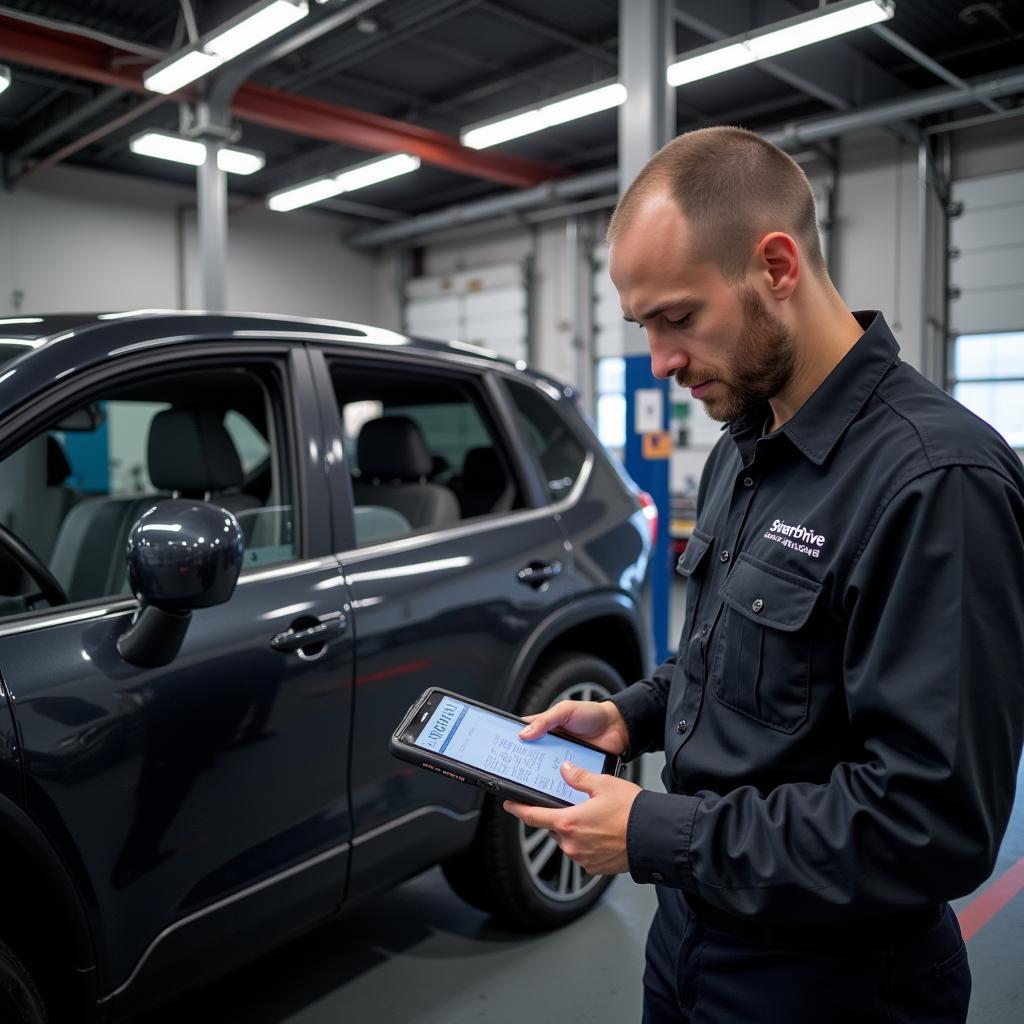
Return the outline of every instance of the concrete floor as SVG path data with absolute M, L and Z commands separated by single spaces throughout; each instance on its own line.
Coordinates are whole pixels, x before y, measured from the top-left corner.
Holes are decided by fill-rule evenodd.
M 338 921 L 152 1016 L 139 1024 L 213 1024 L 330 1024 L 386 1021 L 401 1024 L 522 1024 L 624 1022 L 639 1021 L 644 940 L 656 904 L 652 888 L 634 885 L 626 876 L 617 879 L 599 905 L 585 918 L 555 933 L 528 937 L 506 933 L 491 926 L 486 916 L 463 904 L 448 888 L 439 870 L 432 870 L 387 894 L 359 904 Z M 1024 1019 L 1024 892 L 1020 892 L 968 941 L 974 982 L 970 1024 L 1020 1024 Z M 1024 769 L 1018 782 L 1018 799 L 993 880 L 1024 859 Z M 659 789 L 660 756 L 649 755 L 643 766 L 643 785 Z M 973 895 L 954 904 L 959 912 L 974 899 Z

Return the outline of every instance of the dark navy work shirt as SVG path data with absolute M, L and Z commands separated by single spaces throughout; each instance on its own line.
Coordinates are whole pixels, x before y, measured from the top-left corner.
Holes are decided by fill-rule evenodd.
M 762 437 L 769 412 L 730 424 L 707 461 L 700 487 L 696 527 L 679 567 L 687 579 L 687 612 L 677 653 L 647 678 L 614 698 L 630 732 L 630 755 L 664 748 L 666 793 L 641 792 L 627 825 L 627 854 L 633 879 L 679 887 L 726 911 L 771 923 L 834 923 L 928 905 L 970 892 L 991 872 L 1013 801 L 1024 726 L 1024 475 L 1019 457 L 992 429 L 898 358 L 898 346 L 880 313 L 856 313 L 865 333 L 811 397 L 781 429 Z

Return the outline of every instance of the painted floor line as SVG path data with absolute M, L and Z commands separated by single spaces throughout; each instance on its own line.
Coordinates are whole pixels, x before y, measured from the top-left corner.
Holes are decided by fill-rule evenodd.
M 993 882 L 970 903 L 959 911 L 958 916 L 964 940 L 969 940 L 982 928 L 1019 893 L 1024 889 L 1024 858 L 1021 858 Z

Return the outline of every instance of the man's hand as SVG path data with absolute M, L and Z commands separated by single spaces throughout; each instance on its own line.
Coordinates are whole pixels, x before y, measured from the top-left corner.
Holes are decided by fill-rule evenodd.
M 511 801 L 504 801 L 503 808 L 522 820 L 527 826 L 550 830 L 563 852 L 592 875 L 610 875 L 625 872 L 629 870 L 626 848 L 626 830 L 631 807 L 642 788 L 632 782 L 608 775 L 589 772 L 564 761 L 561 766 L 562 777 L 572 788 L 588 793 L 590 798 L 581 804 L 562 809 L 549 809 Z
M 542 713 L 525 717 L 529 724 L 519 732 L 520 739 L 529 740 L 537 739 L 556 728 L 584 740 L 610 753 L 621 755 L 628 749 L 629 737 L 626 725 L 616 705 L 610 701 L 585 701 L 563 700 Z

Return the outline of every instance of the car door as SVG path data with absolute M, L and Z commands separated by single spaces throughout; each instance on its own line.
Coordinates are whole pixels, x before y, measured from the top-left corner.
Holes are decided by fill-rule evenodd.
M 155 985 L 165 989 L 232 962 L 333 911 L 343 898 L 351 838 L 346 751 L 351 719 L 353 647 L 345 585 L 331 551 L 319 423 L 306 349 L 253 341 L 243 347 L 206 341 L 200 346 L 164 346 L 55 391 L 33 426 L 39 452 L 58 445 L 71 472 L 61 484 L 74 495 L 53 539 L 50 566 L 73 600 L 67 606 L 29 610 L 0 619 L 0 672 L 14 708 L 25 769 L 25 808 L 50 837 L 96 907 L 107 953 L 107 996 L 130 1006 L 133 994 Z M 203 498 L 235 512 L 246 537 L 245 566 L 228 602 L 194 612 L 179 654 L 164 668 L 139 668 L 121 658 L 114 644 L 135 610 L 121 565 L 125 524 L 170 493 Z M 327 623 L 332 633 L 328 643 L 290 644 L 294 632 Z
M 514 425 L 499 412 L 497 388 L 482 372 L 407 358 L 370 360 L 330 356 L 324 361 L 325 431 L 333 431 L 332 490 L 338 509 L 339 553 L 351 599 L 356 641 L 351 783 L 354 836 L 351 891 L 367 890 L 414 872 L 464 844 L 472 833 L 480 802 L 479 792 L 395 760 L 388 751 L 388 737 L 411 702 L 427 687 L 440 685 L 492 704 L 508 699 L 507 685 L 526 637 L 554 610 L 571 601 L 571 551 L 515 436 Z M 436 519 L 395 524 L 395 508 L 415 516 L 406 500 L 425 496 L 432 487 Z M 417 466 L 397 449 L 410 442 L 410 421 L 426 447 L 429 463 Z M 385 438 L 384 448 L 375 451 L 367 436 Z M 445 491 L 456 495 L 454 512 Z

